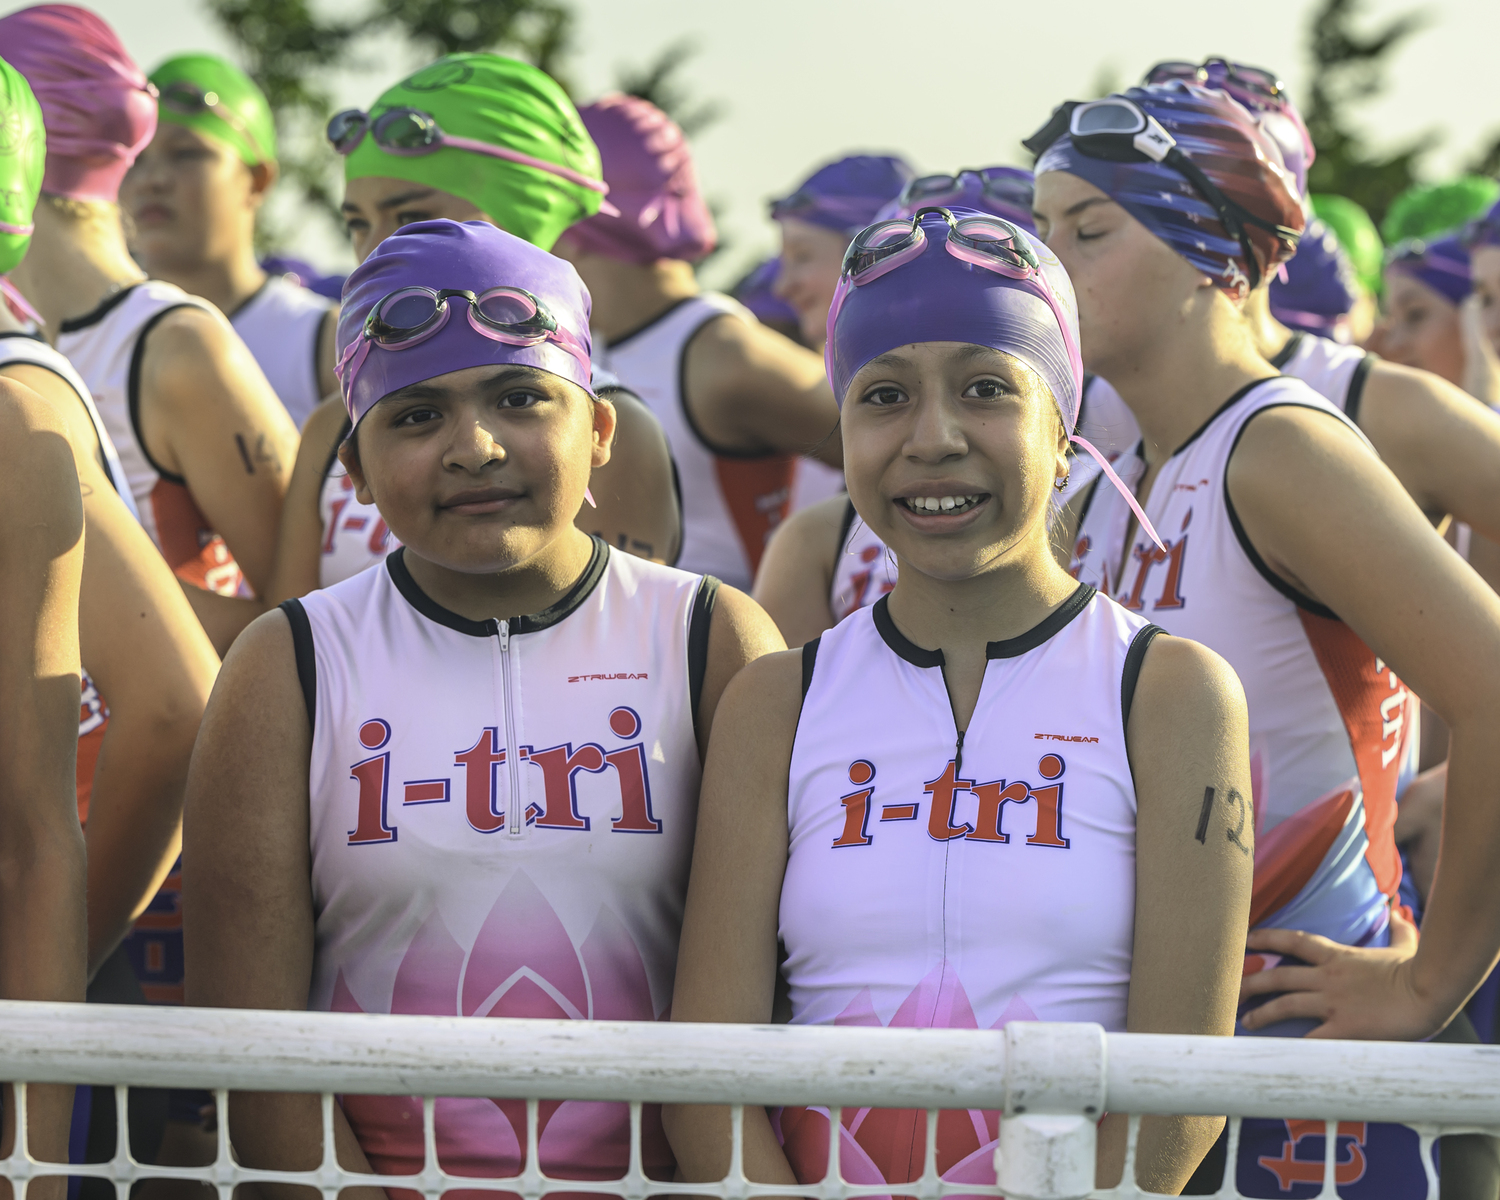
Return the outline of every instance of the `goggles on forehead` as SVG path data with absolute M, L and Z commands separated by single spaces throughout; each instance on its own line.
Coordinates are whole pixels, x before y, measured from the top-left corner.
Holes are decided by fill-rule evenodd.
M 419 156 L 433 153 L 442 148 L 453 148 L 505 160 L 546 172 L 603 195 L 609 192 L 608 185 L 564 166 L 494 144 L 446 134 L 431 114 L 411 107 L 398 107 L 385 110 L 373 119 L 364 110 L 348 109 L 335 113 L 326 126 L 326 138 L 338 154 L 348 157 L 368 133 L 382 150 L 398 156 Z M 618 211 L 606 202 L 600 210 L 618 216 Z
M 158 102 L 174 112 L 183 115 L 199 115 L 210 112 L 244 138 L 262 163 L 270 161 L 270 157 L 255 137 L 244 120 L 220 100 L 216 92 L 204 89 L 188 80 L 179 80 L 162 86 L 158 91 Z
M 915 204 L 936 205 L 963 199 L 966 193 L 965 178 L 979 180 L 981 194 L 994 200 L 1010 204 L 1027 211 L 1032 204 L 1033 194 L 1029 185 L 1004 168 L 965 169 L 952 174 L 934 174 L 912 180 L 903 190 L 897 202 L 904 208 Z
M 1201 64 L 1182 61 L 1167 61 L 1158 63 L 1147 72 L 1144 81 L 1148 85 L 1178 80 L 1186 82 L 1218 86 L 1226 81 L 1268 100 L 1285 103 L 1285 85 L 1275 72 L 1217 57 L 1204 60 Z
M 582 363 L 586 377 L 590 371 L 590 358 L 580 342 L 559 324 L 544 302 L 524 289 L 500 285 L 478 294 L 464 289 L 435 290 L 420 286 L 409 286 L 389 293 L 373 306 L 358 337 L 346 348 L 335 369 L 346 398 L 352 394 L 354 381 L 373 345 L 393 352 L 411 348 L 435 336 L 448 322 L 453 299 L 465 300 L 469 324 L 477 333 L 491 340 L 517 346 L 534 346 L 550 340 L 559 345 Z
M 1260 285 L 1262 275 L 1245 227 L 1248 223 L 1273 233 L 1295 248 L 1300 238 L 1299 231 L 1262 219 L 1225 195 L 1181 149 L 1159 121 L 1127 98 L 1112 97 L 1097 101 L 1064 103 L 1045 125 L 1022 144 L 1038 157 L 1063 135 L 1069 135 L 1075 148 L 1088 157 L 1117 162 L 1156 162 L 1181 174 L 1214 210 L 1227 232 L 1238 240 L 1243 250 L 1252 290 Z

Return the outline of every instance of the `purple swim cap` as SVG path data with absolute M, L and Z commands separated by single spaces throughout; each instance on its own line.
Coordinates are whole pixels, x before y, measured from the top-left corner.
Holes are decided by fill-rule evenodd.
M 1322 221 L 1314 218 L 1305 230 L 1296 255 L 1287 263 L 1285 280 L 1273 279 L 1268 290 L 1272 315 L 1285 326 L 1322 336 L 1333 336 L 1340 323 L 1354 307 L 1361 290 L 1351 263 L 1335 235 Z
M 347 278 L 337 332 L 338 359 L 362 334 L 367 317 L 381 300 L 401 288 L 462 289 L 478 294 L 501 285 L 523 289 L 547 307 L 561 328 L 589 352 L 590 295 L 570 264 L 486 222 L 458 222 L 442 219 L 404 225 L 387 238 Z M 446 324 L 432 337 L 406 349 L 389 349 L 373 343 L 344 397 L 352 422 L 357 423 L 382 397 L 404 387 L 460 369 L 496 364 L 517 364 L 549 371 L 592 394 L 589 369 L 572 354 L 551 340 L 530 346 L 512 345 L 485 337 L 473 329 L 464 314 L 462 299 L 454 298 Z
M 1069 325 L 1064 332 L 1038 283 L 1005 276 L 954 258 L 944 246 L 949 228 L 940 215 L 928 215 L 921 222 L 928 241 L 919 257 L 859 287 L 842 278 L 831 312 L 826 353 L 834 395 L 842 406 L 853 376 L 875 357 L 906 344 L 943 341 L 976 344 L 1011 354 L 1035 371 L 1048 387 L 1071 436 L 1076 425 L 1084 371 L 1078 353 L 1076 303 L 1070 278 L 1054 254 L 1037 239 L 1023 232 Z M 973 210 L 950 209 L 955 219 L 977 214 Z
M 115 202 L 123 176 L 154 135 L 158 116 L 155 90 L 112 30 L 98 15 L 82 7 L 45 3 L 0 17 L 0 53 L 28 81 L 42 109 L 47 147 L 43 192 L 69 198 Z
M 762 262 L 735 287 L 734 296 L 759 319 L 764 322 L 776 321 L 797 324 L 799 320 L 797 312 L 787 302 L 775 294 L 774 288 L 780 267 L 780 257 L 772 257 Z
M 1227 198 L 1262 220 L 1300 232 L 1306 224 L 1299 194 L 1274 141 L 1246 109 L 1222 92 L 1176 81 L 1118 92 L 1156 120 L 1176 141 L 1178 147 Z M 1045 150 L 1035 168 L 1037 175 L 1060 170 L 1079 176 L 1100 189 L 1231 296 L 1241 297 L 1248 292 L 1252 275 L 1240 241 L 1225 230 L 1215 209 L 1180 172 L 1155 161 L 1114 161 L 1084 155 L 1066 133 Z M 1248 221 L 1245 227 L 1262 281 L 1295 252 L 1295 244 Z
M 911 218 L 919 208 L 935 205 L 950 208 L 961 207 L 986 213 L 1010 222 L 1032 235 L 1036 234 L 1032 209 L 1034 177 L 1031 171 L 1019 167 L 998 166 L 988 168 L 960 170 L 956 176 L 928 176 L 913 180 L 897 198 L 883 208 L 875 219 Z M 953 186 L 943 186 L 949 180 L 953 180 Z
M 1386 266 L 1387 271 L 1404 274 L 1424 284 L 1454 305 L 1460 304 L 1471 292 L 1472 284 L 1469 252 L 1458 235 L 1450 235 L 1431 241 L 1415 240 L 1399 244 L 1390 251 Z
M 912 168 L 900 157 L 860 155 L 847 157 L 819 168 L 790 195 L 771 202 L 770 213 L 773 220 L 796 219 L 851 236 L 874 221 L 882 208 L 898 197 L 914 175 Z
M 570 227 L 565 234 L 583 249 L 627 262 L 645 265 L 663 258 L 697 262 L 714 249 L 717 239 L 714 222 L 701 193 L 690 150 L 681 129 L 655 105 L 636 97 L 613 93 L 578 111 L 600 152 L 604 180 L 609 186 L 609 199 L 620 215 L 596 214 Z

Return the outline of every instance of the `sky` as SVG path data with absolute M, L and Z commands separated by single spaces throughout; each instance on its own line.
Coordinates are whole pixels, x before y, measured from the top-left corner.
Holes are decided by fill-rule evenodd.
M 568 70 L 583 100 L 611 90 L 622 68 L 641 67 L 672 42 L 688 37 L 699 49 L 679 75 L 692 99 L 722 104 L 725 115 L 693 139 L 700 180 L 719 210 L 725 247 L 703 273 L 711 285 L 724 286 L 776 246 L 775 226 L 765 216 L 767 199 L 787 192 L 822 162 L 853 152 L 900 152 L 922 172 L 1026 161 L 1018 145 L 1062 99 L 1092 97 L 1101 78 L 1130 83 L 1155 61 L 1223 55 L 1278 70 L 1296 98 L 1306 94 L 1303 44 L 1314 4 L 1305 0 L 1260 0 L 1252 5 L 1180 0 L 1072 0 L 1031 7 L 986 0 L 946 0 L 923 15 L 907 0 L 757 0 L 732 4 L 708 0 L 574 0 L 577 34 Z M 1500 133 L 1500 96 L 1493 64 L 1500 45 L 1500 6 L 1493 0 L 1365 0 L 1366 28 L 1420 7 L 1431 23 L 1408 41 L 1394 61 L 1387 93 L 1359 110 L 1360 122 L 1377 148 L 1396 148 L 1417 140 L 1433 147 L 1421 166 L 1432 179 L 1452 173 Z M 231 46 L 196 0 L 91 0 L 147 70 L 172 53 L 203 48 L 233 55 Z M 366 107 L 384 88 L 420 63 L 421 56 L 394 40 L 370 41 L 361 68 L 331 80 L 337 104 Z M 346 269 L 353 261 L 332 228 L 303 221 L 294 247 L 325 269 Z M 360 0 L 322 0 L 334 12 L 359 11 Z M 0 0 L 0 13 L 22 6 Z

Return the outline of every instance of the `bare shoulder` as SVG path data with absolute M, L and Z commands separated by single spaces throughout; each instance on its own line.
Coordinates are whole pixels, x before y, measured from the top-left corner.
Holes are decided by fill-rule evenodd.
M 802 702 L 803 652 L 799 649 L 767 653 L 746 665 L 729 684 L 721 704 L 725 728 L 731 728 L 737 736 L 754 737 L 760 750 L 783 745 L 789 753 L 796 730 Z
M 785 650 L 786 644 L 772 619 L 758 602 L 740 590 L 726 585 L 720 585 L 714 604 L 709 647 L 710 665 L 733 663 L 735 670 L 766 655 Z
M 330 453 L 339 440 L 347 417 L 347 411 L 341 397 L 334 395 L 320 402 L 309 415 L 301 431 L 302 441 L 322 448 L 325 453 Z
M 666 437 L 660 422 L 645 403 L 627 388 L 610 388 L 601 397 L 612 405 L 616 413 L 615 446 L 632 456 L 649 450 L 659 450 L 663 453 L 668 453 Z
M 306 711 L 302 702 L 291 623 L 283 611 L 278 608 L 262 614 L 250 623 L 236 639 L 224 659 L 214 690 L 214 699 L 220 703 L 227 701 L 247 710 L 261 710 L 269 703 L 295 699 L 290 711 L 277 714 L 261 711 L 260 716 L 291 728 L 307 726 Z
M 1154 750 L 1182 744 L 1182 740 L 1241 730 L 1247 726 L 1246 703 L 1242 683 L 1229 663 L 1214 651 L 1194 640 L 1157 634 L 1145 652 L 1130 709 L 1127 740 L 1133 753 L 1147 746 Z
M 839 535 L 851 502 L 846 494 L 841 493 L 797 510 L 779 524 L 772 535 L 771 544 L 784 539 L 790 544 L 805 547 L 819 557 L 831 560 L 838 552 Z

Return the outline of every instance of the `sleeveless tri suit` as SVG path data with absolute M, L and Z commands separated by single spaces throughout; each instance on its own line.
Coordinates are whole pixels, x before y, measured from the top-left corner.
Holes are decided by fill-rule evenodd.
M 943 655 L 913 645 L 892 622 L 886 597 L 856 612 L 803 648 L 804 697 L 789 769 L 789 856 L 781 894 L 780 928 L 794 1024 L 999 1029 L 1011 1020 L 1096 1021 L 1112 1031 L 1125 1028 L 1134 926 L 1136 800 L 1124 736 L 1136 680 L 1156 627 L 1083 584 L 1051 615 L 1023 636 L 991 644 L 979 701 L 964 733 L 957 731 L 943 676 Z M 845 1109 L 841 1134 L 843 1174 L 858 1184 L 907 1183 L 922 1171 L 926 1126 L 924 1112 Z M 938 1125 L 937 1168 L 949 1181 L 993 1184 L 997 1112 L 943 1112 Z M 829 1145 L 828 1110 L 790 1107 L 773 1114 L 773 1122 L 801 1183 L 822 1179 Z
M 322 398 L 316 359 L 323 327 L 337 305 L 333 301 L 274 274 L 229 318 L 299 430 Z
M 684 357 L 693 338 L 709 323 L 723 318 L 756 322 L 755 316 L 729 296 L 708 292 L 683 300 L 644 327 L 606 346 L 601 338 L 595 340 L 595 361 L 615 374 L 650 408 L 662 425 L 679 475 L 683 514 L 683 541 L 677 562 L 683 569 L 713 574 L 733 586 L 749 591 L 769 533 L 788 514 L 798 459 L 794 454 L 740 452 L 713 447 L 695 426 L 683 390 Z
M 1250 926 L 1302 929 L 1348 945 L 1381 946 L 1389 939 L 1389 906 L 1400 884 L 1401 868 L 1393 838 L 1398 778 L 1415 750 L 1416 697 L 1331 609 L 1299 593 L 1271 571 L 1243 531 L 1228 493 L 1226 470 L 1245 427 L 1259 414 L 1284 405 L 1306 408 L 1359 431 L 1345 415 L 1302 381 L 1280 375 L 1248 386 L 1235 395 L 1164 463 L 1142 505 L 1167 546 L 1163 552 L 1138 531 L 1125 554 L 1132 513 L 1114 488 L 1096 485 L 1081 519 L 1072 565 L 1074 575 L 1113 596 L 1129 611 L 1216 650 L 1241 678 L 1248 702 L 1255 852 Z M 1246 1120 L 1241 1140 L 1238 1185 L 1247 1196 L 1304 1198 L 1316 1195 L 1322 1180 L 1323 1128 L 1319 1122 Z M 1402 1127 L 1353 1123 L 1339 1128 L 1338 1179 L 1345 1200 L 1418 1194 L 1425 1188 L 1414 1135 Z M 1134 487 L 1145 467 L 1137 449 L 1114 464 L 1122 479 Z M 1316 1022 L 1288 1020 L 1261 1032 L 1271 1036 L 1301 1036 Z M 1247 972 L 1278 961 L 1275 955 L 1248 954 Z
M 149 457 L 140 428 L 140 379 L 146 337 L 167 314 L 187 307 L 218 313 L 208 303 L 160 280 L 148 280 L 114 293 L 87 315 L 61 322 L 56 347 L 70 360 L 89 387 L 121 461 L 143 525 L 178 578 L 205 590 L 232 596 L 240 593 L 243 577 L 226 544 L 208 525 L 181 476 L 165 471 Z
M 694 724 L 717 581 L 639 560 L 594 540 L 593 558 L 573 589 L 549 611 L 517 620 L 475 622 L 442 608 L 419 590 L 399 548 L 380 566 L 285 605 L 312 728 L 310 838 L 316 941 L 310 1009 L 480 1017 L 664 1020 L 668 1015 L 692 846 L 700 771 Z M 596 1179 L 622 1176 L 630 1159 L 626 1105 L 571 1102 L 541 1106 L 542 1167 L 562 1177 Z M 436 1105 L 438 1153 L 451 1172 L 502 1175 L 520 1169 L 526 1132 L 524 1100 L 446 1099 Z M 423 1160 L 421 1105 L 415 1097 L 347 1097 L 343 1106 L 366 1153 L 382 1174 L 420 1170 Z M 656 1177 L 670 1177 L 673 1162 L 654 1108 L 645 1124 L 645 1165 Z

